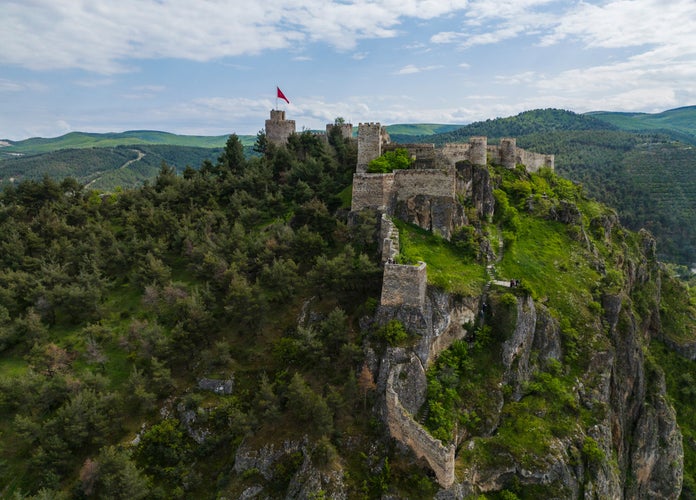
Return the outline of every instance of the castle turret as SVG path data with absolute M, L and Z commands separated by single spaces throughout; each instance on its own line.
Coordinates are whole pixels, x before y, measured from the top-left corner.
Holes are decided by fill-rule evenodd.
M 340 135 L 345 139 L 349 139 L 352 137 L 352 133 L 353 129 L 352 124 L 348 123 L 338 123 L 334 124 L 326 124 L 326 132 L 327 138 L 331 134 L 332 130 L 336 128 L 340 129 Z
M 382 154 L 382 143 L 389 143 L 389 137 L 385 129 L 379 122 L 375 123 L 360 123 L 358 127 L 358 158 L 356 172 L 361 173 L 366 172 L 368 163 Z
M 470 138 L 469 142 L 470 144 L 470 162 L 475 165 L 481 166 L 485 166 L 487 163 L 487 137 L 483 136 L 475 136 Z
M 289 136 L 295 132 L 295 120 L 285 120 L 285 110 L 270 110 L 270 119 L 265 121 L 265 131 L 267 140 L 276 145 L 285 145 Z
M 505 167 L 509 169 L 514 169 L 517 163 L 517 155 L 516 138 L 501 138 L 499 147 L 501 164 Z

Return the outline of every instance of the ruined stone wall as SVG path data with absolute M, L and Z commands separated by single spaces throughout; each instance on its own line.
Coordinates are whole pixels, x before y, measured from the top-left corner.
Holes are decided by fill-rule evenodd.
M 438 150 L 439 158 L 443 165 L 454 166 L 457 162 L 462 161 L 469 160 L 470 156 L 470 144 L 448 143 Z
M 417 423 L 401 404 L 397 394 L 392 388 L 393 384 L 393 371 L 387 383 L 386 396 L 387 423 L 391 436 L 409 447 L 417 457 L 425 459 L 435 473 L 439 484 L 446 489 L 454 483 L 455 448 L 452 444 L 445 446 L 438 440 L 432 437 L 421 425 Z
M 422 262 L 418 265 L 406 265 L 389 263 L 385 263 L 383 277 L 383 281 L 380 304 L 383 306 L 398 306 L 403 305 L 415 307 L 422 309 L 424 307 L 427 282 L 426 263 Z
M 367 208 L 383 211 L 387 210 L 392 192 L 394 181 L 394 173 L 382 174 L 354 173 L 353 180 L 351 211 L 358 211 Z
M 383 263 L 396 258 L 400 252 L 400 245 L 399 232 L 390 217 L 386 214 L 382 214 L 380 224 L 380 240 L 382 241 L 381 252 L 381 259 Z
M 517 148 L 518 163 L 524 164 L 528 172 L 535 172 L 544 166 L 553 170 L 555 167 L 555 159 L 554 155 L 549 155 L 531 152 L 525 150 L 520 148 Z
M 371 122 L 369 123 L 359 123 L 358 128 L 358 158 L 356 172 L 366 172 L 368 163 L 382 154 L 382 144 L 384 139 L 383 134 L 383 128 L 379 122 L 375 123 Z
M 395 195 L 397 200 L 404 200 L 419 195 L 424 195 L 434 197 L 449 197 L 454 199 L 456 192 L 456 174 L 454 169 L 449 168 L 447 169 L 420 169 L 398 170 L 394 172 L 395 177 L 394 184 Z
M 272 143 L 278 145 L 285 145 L 289 136 L 295 132 L 295 120 L 285 120 L 285 111 L 281 110 L 270 110 L 270 119 L 265 121 L 265 131 L 267 140 Z

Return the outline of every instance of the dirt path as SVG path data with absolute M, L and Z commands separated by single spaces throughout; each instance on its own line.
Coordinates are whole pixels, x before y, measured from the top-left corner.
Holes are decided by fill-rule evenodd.
M 128 160 L 122 165 L 117 169 L 119 170 L 127 168 L 130 165 L 141 160 L 146 155 L 143 151 L 136 149 L 131 149 L 130 151 L 136 152 L 137 156 L 135 159 Z M 103 176 L 99 175 L 91 181 L 85 185 L 85 188 L 89 188 L 91 185 Z M 98 172 L 100 174 L 103 172 Z

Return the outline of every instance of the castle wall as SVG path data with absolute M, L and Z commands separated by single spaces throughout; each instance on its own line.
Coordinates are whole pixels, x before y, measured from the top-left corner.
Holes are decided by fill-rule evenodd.
M 525 150 L 517 147 L 518 162 L 526 166 L 528 172 L 535 172 L 544 167 L 550 168 L 552 171 L 555 167 L 555 159 L 554 155 L 549 155 L 531 152 Z
M 434 197 L 455 197 L 456 184 L 455 173 L 454 169 L 410 169 L 408 170 L 398 170 L 394 172 L 394 188 L 397 200 L 404 200 L 419 195 L 426 195 Z
M 354 173 L 353 180 L 351 211 L 359 211 L 368 208 L 384 211 L 388 208 L 394 182 L 394 173 L 382 174 Z
M 289 136 L 295 132 L 295 120 L 285 120 L 285 111 L 281 110 L 271 110 L 270 115 L 270 119 L 265 121 L 265 131 L 267 140 L 276 145 L 285 145 Z
M 397 257 L 400 252 L 400 242 L 398 230 L 391 219 L 387 214 L 382 214 L 380 224 L 380 241 L 382 241 L 381 254 L 382 263 L 386 262 Z
M 387 381 L 386 397 L 387 423 L 391 436 L 411 449 L 417 457 L 425 459 L 435 473 L 439 484 L 446 489 L 454 483 L 455 449 L 454 445 L 445 446 L 438 440 L 434 438 L 419 424 L 414 420 L 400 402 L 398 396 L 393 388 L 393 372 Z
M 398 306 L 403 305 L 415 307 L 422 309 L 424 307 L 427 282 L 426 263 L 422 262 L 417 266 L 386 263 L 384 267 L 382 291 L 380 304 L 383 306 Z
M 441 149 L 438 151 L 439 157 L 443 164 L 453 166 L 460 161 L 469 160 L 470 156 L 470 144 L 448 143 L 443 145 Z

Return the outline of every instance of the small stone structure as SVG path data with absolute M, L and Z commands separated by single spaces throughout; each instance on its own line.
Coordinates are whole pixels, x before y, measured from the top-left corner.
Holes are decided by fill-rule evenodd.
M 386 262 L 384 266 L 384 270 L 382 292 L 380 304 L 384 306 L 399 306 L 404 305 L 421 309 L 424 307 L 427 282 L 427 276 L 426 265 L 423 261 L 416 265 L 405 265 Z
M 285 110 L 270 110 L 270 119 L 265 121 L 265 131 L 267 140 L 276 145 L 285 145 L 290 135 L 295 133 L 295 120 L 285 120 Z
M 234 377 L 230 377 L 230 378 L 226 380 L 214 379 L 203 378 L 198 381 L 198 388 L 202 390 L 209 391 L 213 392 L 217 394 L 227 395 L 232 394 L 234 386 Z

